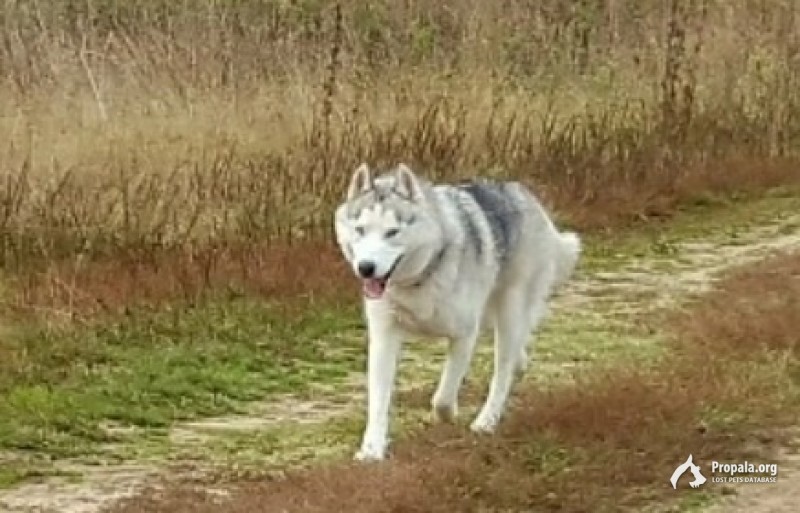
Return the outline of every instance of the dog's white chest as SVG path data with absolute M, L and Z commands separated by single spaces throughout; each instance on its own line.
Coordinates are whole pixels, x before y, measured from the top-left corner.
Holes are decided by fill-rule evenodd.
M 392 299 L 391 303 L 391 312 L 398 325 L 407 332 L 422 336 L 445 337 L 453 335 L 453 329 L 448 307 L 437 304 L 430 296 L 422 294 L 416 294 Z
M 399 306 L 395 306 L 392 310 L 395 319 L 399 326 L 409 332 L 420 335 L 431 336 L 443 336 L 441 326 L 436 321 L 433 313 L 415 311 Z

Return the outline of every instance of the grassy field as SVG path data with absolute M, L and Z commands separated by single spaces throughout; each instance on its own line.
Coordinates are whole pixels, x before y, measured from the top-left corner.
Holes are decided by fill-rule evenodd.
M 797 252 L 766 258 L 758 251 L 751 257 L 758 262 L 729 272 L 713 292 L 696 295 L 665 293 L 666 282 L 693 278 L 704 269 L 696 262 L 710 257 L 730 266 L 738 247 L 756 246 L 751 233 L 688 237 L 672 229 L 665 234 L 677 240 L 675 253 L 661 260 L 662 270 L 643 274 L 638 266 L 655 260 L 650 255 L 628 263 L 642 282 L 659 275 L 666 281 L 619 290 L 632 272 L 617 271 L 615 280 L 605 281 L 596 276 L 589 303 L 582 309 L 560 309 L 539 336 L 535 369 L 517 390 L 512 412 L 496 438 L 481 438 L 467 433 L 465 426 L 431 426 L 426 419 L 429 397 L 436 378 L 430 361 L 442 355 L 417 345 L 403 367 L 398 405 L 397 443 L 391 461 L 377 468 L 346 462 L 359 433 L 359 412 L 294 433 L 268 428 L 240 433 L 216 433 L 232 452 L 212 455 L 214 459 L 249 463 L 251 471 L 206 481 L 190 481 L 148 492 L 115 508 L 114 512 L 251 511 L 254 507 L 284 511 L 621 511 L 698 511 L 738 489 L 714 484 L 692 493 L 676 493 L 667 480 L 673 468 L 691 452 L 710 478 L 709 460 L 780 462 L 780 446 L 794 443 L 789 427 L 796 425 L 800 390 L 794 315 L 799 297 Z M 488 347 L 481 353 L 466 388 L 467 419 L 481 402 L 491 363 Z M 797 247 L 797 217 L 772 227 L 791 234 L 790 247 Z M 317 450 L 311 468 L 287 470 L 293 464 L 307 463 L 308 456 L 297 449 Z M 689 254 L 688 248 L 697 243 L 716 245 L 709 253 Z M 792 467 L 781 462 L 781 480 L 793 480 Z M 793 503 L 796 491 L 783 491 L 786 506 Z M 706 263 L 710 281 L 715 264 Z
M 379 165 L 404 160 L 436 178 L 459 179 L 478 173 L 512 177 L 534 184 L 565 219 L 577 227 L 599 229 L 641 218 L 669 215 L 677 200 L 776 185 L 795 173 L 800 106 L 795 2 L 649 1 L 512 2 L 501 8 L 481 2 L 394 2 L 246 1 L 238 2 L 96 1 L 60 0 L 46 4 L 12 1 L 0 15 L 5 28 L 0 60 L 4 64 L 0 160 L 3 164 L 3 265 L 14 270 L 55 266 L 64 274 L 110 259 L 157 268 L 188 268 L 187 276 L 166 288 L 173 295 L 185 294 L 189 285 L 257 263 L 263 246 L 328 238 L 331 210 L 352 168 L 363 159 Z
M 586 372 L 575 384 L 564 385 L 552 391 L 532 391 L 518 401 L 537 405 L 534 411 L 518 408 L 498 439 L 477 441 L 452 429 L 433 430 L 402 443 L 392 464 L 378 471 L 360 466 L 337 464 L 290 476 L 287 481 L 242 483 L 229 502 L 223 502 L 225 511 L 250 511 L 252 507 L 313 511 L 453 511 L 521 511 L 533 507 L 551 511 L 616 511 L 664 501 L 686 510 L 708 503 L 713 492 L 683 496 L 677 502 L 661 469 L 670 469 L 683 447 L 703 455 L 704 462 L 711 459 L 763 461 L 770 454 L 753 434 L 797 421 L 797 341 L 791 321 L 798 296 L 796 279 L 787 283 L 781 273 L 798 274 L 796 254 L 734 275 L 703 305 L 688 315 L 679 315 L 677 335 L 667 356 L 652 366 L 616 366 L 613 371 Z M 180 490 L 156 503 L 134 501 L 121 511 L 218 511 L 219 505 L 203 506 L 200 494 Z M 775 443 L 774 433 L 761 439 Z
M 136 461 L 160 466 L 193 462 L 226 474 L 324 460 L 346 453 L 361 427 L 349 407 L 361 397 L 363 327 L 356 288 L 331 241 L 331 208 L 339 199 L 352 170 L 362 160 L 381 166 L 404 160 L 423 174 L 444 181 L 481 175 L 514 178 L 534 187 L 560 223 L 581 232 L 588 244 L 580 275 L 594 283 L 638 280 L 630 262 L 667 273 L 684 258 L 684 243 L 748 248 L 778 224 L 783 233 L 796 233 L 800 182 L 800 5 L 793 1 L 324 2 L 319 0 L 56 0 L 7 2 L 0 11 L 0 488 L 60 476 L 80 481 L 85 467 Z M 617 488 L 607 479 L 631 456 L 617 445 L 641 440 L 616 438 L 625 430 L 657 429 L 659 437 L 678 422 L 721 419 L 724 435 L 738 442 L 705 441 L 710 452 L 734 448 L 753 429 L 767 426 L 734 425 L 746 413 L 776 412 L 734 394 L 723 379 L 662 417 L 663 426 L 635 411 L 662 412 L 663 394 L 697 383 L 676 368 L 697 369 L 699 356 L 683 355 L 687 341 L 724 356 L 710 371 L 752 373 L 752 387 L 735 394 L 760 393 L 784 407 L 792 387 L 786 370 L 765 354 L 744 371 L 734 349 L 685 319 L 667 329 L 658 316 L 675 308 L 636 286 L 622 306 L 592 303 L 585 312 L 569 309 L 545 327 L 537 351 L 536 374 L 521 393 L 539 405 L 536 424 L 547 428 L 528 440 L 523 428 L 534 422 L 521 411 L 504 438 L 484 444 L 473 457 L 495 463 L 498 454 L 521 452 L 503 463 L 500 475 L 518 480 L 520 467 L 536 473 L 531 485 L 512 492 L 499 485 L 485 492 L 445 488 L 449 505 L 507 504 L 512 509 L 528 499 L 573 510 L 625 496 L 637 505 L 662 499 L 644 470 L 639 480 Z M 409 473 L 458 479 L 468 488 L 477 476 L 413 456 L 442 443 L 437 429 L 419 442 L 407 438 L 396 465 L 369 493 L 399 489 L 397 508 L 421 508 L 432 487 L 408 504 L 402 491 L 419 484 Z M 255 493 L 275 494 L 277 506 L 295 486 L 328 498 L 308 483 L 328 486 L 340 464 L 278 486 L 255 484 Z M 407 356 L 404 383 L 429 382 L 441 355 L 438 345 Z M 400 433 L 418 432 L 427 399 L 420 390 L 406 389 Z M 761 309 L 757 286 L 735 331 L 754 334 L 761 316 L 784 315 Z M 270 419 L 257 430 L 221 430 L 209 428 L 214 419 Z M 597 490 L 581 492 L 568 483 L 563 471 L 588 472 Z M 297 428 L 297 404 L 317 404 L 308 414 L 314 421 Z M 600 414 L 615 415 L 582 434 L 575 427 Z M 666 447 L 677 441 L 664 435 L 653 458 L 667 458 Z M 786 298 L 796 298 L 793 282 L 774 284 Z M 784 276 L 797 272 L 790 259 L 774 265 Z M 609 471 L 588 468 L 590 459 L 607 459 Z M 710 414 L 702 405 L 718 401 L 731 406 Z M 475 379 L 485 377 L 488 361 L 478 359 Z M 456 454 L 473 442 L 456 436 Z M 603 287 L 579 293 L 605 298 Z M 616 388 L 637 391 L 622 402 Z M 773 428 L 790 422 L 778 414 Z M 594 392 L 585 396 L 574 378 Z M 555 490 L 556 500 L 535 490 Z
M 471 447 L 483 465 L 497 465 L 499 454 L 529 454 L 514 482 L 532 477 L 531 496 L 508 495 L 500 479 L 472 495 L 449 489 L 444 505 L 501 503 L 510 508 L 528 503 L 561 511 L 582 511 L 593 502 L 624 500 L 635 508 L 655 503 L 674 505 L 676 497 L 664 494 L 664 471 L 688 449 L 704 456 L 775 458 L 769 450 L 785 439 L 780 429 L 794 422 L 798 389 L 792 377 L 797 358 L 780 347 L 792 341 L 790 318 L 796 296 L 793 264 L 772 261 L 747 281 L 755 291 L 739 292 L 738 273 L 718 294 L 703 298 L 689 314 L 670 314 L 691 299 L 691 283 L 710 281 L 715 270 L 742 260 L 740 252 L 754 250 L 751 259 L 761 259 L 772 248 L 797 246 L 800 197 L 789 190 L 759 199 L 688 208 L 660 227 L 647 226 L 590 239 L 575 291 L 568 293 L 538 338 L 535 366 L 517 392 L 509 429 L 496 441 L 472 440 L 453 428 L 430 428 L 427 419 L 428 400 L 444 348 L 440 345 L 416 345 L 408 351 L 401 369 L 396 435 L 402 440 L 378 490 L 386 490 L 398 510 L 425 511 L 427 500 L 402 492 L 435 475 L 477 480 L 460 464 Z M 210 477 L 174 489 L 164 498 L 162 491 L 121 506 L 123 511 L 192 511 L 209 501 L 202 489 L 233 489 L 225 511 L 248 511 L 252 500 L 286 501 L 325 497 L 315 508 L 377 504 L 333 477 L 355 473 L 354 484 L 367 477 L 336 463 L 349 456 L 361 430 L 363 326 L 355 305 L 319 304 L 298 308 L 242 296 L 209 299 L 200 304 L 144 309 L 65 326 L 32 322 L 4 342 L 13 358 L 3 359 L 4 410 L 1 441 L 5 462 L 2 478 L 7 487 L 59 477 L 92 488 L 95 473 L 114 475 L 114 465 L 141 461 L 182 476 L 187 467 Z M 491 368 L 490 344 L 483 344 L 465 391 L 466 418 L 478 404 Z M 323 466 L 321 482 L 318 474 L 291 474 L 289 485 L 263 485 L 261 480 L 310 463 Z M 613 470 L 591 464 L 598 461 L 626 463 L 639 452 L 653 458 L 652 469 Z M 688 506 L 709 503 L 721 490 L 717 488 L 678 498 Z M 754 343 L 743 366 L 741 353 L 728 355 L 727 343 Z M 698 438 L 698 431 L 678 425 L 700 426 L 715 436 Z M 457 468 L 426 467 L 450 461 Z M 449 449 L 463 455 L 452 460 L 445 455 Z M 590 478 L 597 486 L 581 487 Z M 715 367 L 699 368 L 711 360 Z M 758 440 L 771 439 L 765 448 Z

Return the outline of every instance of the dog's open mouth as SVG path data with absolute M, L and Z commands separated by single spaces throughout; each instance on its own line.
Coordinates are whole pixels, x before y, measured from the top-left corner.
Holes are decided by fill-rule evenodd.
M 371 279 L 362 279 L 363 293 L 368 299 L 380 299 L 385 291 L 388 279 L 369 278 Z
M 362 279 L 362 285 L 363 293 L 366 298 L 376 300 L 382 297 L 387 287 L 390 278 L 403 256 L 401 254 L 394 262 L 388 272 L 381 278 L 366 278 Z

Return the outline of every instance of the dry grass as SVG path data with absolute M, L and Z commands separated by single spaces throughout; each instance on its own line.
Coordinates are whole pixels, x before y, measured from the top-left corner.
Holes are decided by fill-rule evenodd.
M 583 229 L 602 228 L 653 216 L 669 215 L 677 203 L 710 193 L 761 189 L 797 180 L 800 92 L 796 2 L 644 1 L 510 2 L 501 7 L 483 2 L 324 2 L 315 0 L 261 2 L 61 0 L 7 3 L 0 15 L 4 29 L 0 41 L 0 140 L 0 266 L 7 271 L 39 274 L 22 282 L 47 285 L 26 295 L 38 301 L 48 287 L 59 297 L 87 296 L 90 303 L 108 300 L 92 288 L 63 293 L 61 283 L 71 284 L 73 270 L 129 266 L 121 275 L 132 275 L 148 264 L 157 278 L 183 267 L 193 276 L 159 281 L 153 297 L 182 297 L 186 290 L 236 285 L 244 258 L 280 260 L 286 245 L 329 238 L 331 209 L 355 163 L 365 160 L 381 165 L 405 159 L 436 179 L 459 179 L 479 173 L 516 178 L 534 185 L 566 220 Z M 278 266 L 281 272 L 300 273 L 302 268 Z M 41 305 L 64 303 L 50 296 Z M 279 256 L 259 256 L 265 248 Z
M 800 346 L 794 321 L 800 299 L 800 256 L 794 254 L 775 258 L 733 274 L 692 309 L 668 319 L 675 328 L 671 353 L 651 368 L 617 368 L 612 371 L 589 371 L 575 383 L 547 391 L 525 390 L 498 436 L 479 439 L 463 434 L 462 428 L 441 426 L 397 443 L 393 461 L 377 466 L 342 463 L 291 473 L 284 479 L 237 483 L 230 497 L 206 494 L 189 484 L 132 500 L 114 512 L 295 511 L 395 511 L 617 511 L 628 508 L 639 511 L 648 504 L 677 499 L 667 480 L 674 467 L 692 452 L 696 462 L 770 459 L 764 441 L 781 441 L 780 428 L 797 421 Z M 692 500 L 688 490 L 679 497 Z
M 175 301 L 191 304 L 207 299 L 209 291 L 232 297 L 244 295 L 283 299 L 285 307 L 302 306 L 307 308 L 310 302 L 331 305 L 351 303 L 358 298 L 356 288 L 340 286 L 351 277 L 339 253 L 331 244 L 307 242 L 300 249 L 295 246 L 239 245 L 218 245 L 176 249 L 167 251 L 110 257 L 88 263 L 69 260 L 52 263 L 45 271 L 25 274 L 8 279 L 18 294 L 9 303 L 19 314 L 42 314 L 46 317 L 63 319 L 92 317 L 98 314 L 117 314 L 133 307 L 156 308 Z
M 687 345 L 695 352 L 705 351 L 712 353 L 722 350 L 727 354 L 750 360 L 762 351 L 779 354 L 788 352 L 795 361 L 800 353 L 800 339 L 795 318 L 787 313 L 800 311 L 800 265 L 794 255 L 780 259 L 770 260 L 752 269 L 745 269 L 725 284 L 723 293 L 712 295 L 704 299 L 702 304 L 693 310 L 692 315 L 679 317 L 679 329 L 688 335 Z M 758 319 L 758 324 L 750 322 Z

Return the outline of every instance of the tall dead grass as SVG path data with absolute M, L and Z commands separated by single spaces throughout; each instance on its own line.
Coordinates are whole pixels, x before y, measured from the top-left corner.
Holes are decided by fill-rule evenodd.
M 244 512 L 249 511 L 334 512 L 560 511 L 564 512 L 649 511 L 648 506 L 667 505 L 698 492 L 688 488 L 689 475 L 682 480 L 678 493 L 669 486 L 669 475 L 690 453 L 709 480 L 703 490 L 720 493 L 720 485 L 712 483 L 709 461 L 772 461 L 774 442 L 786 442 L 784 428 L 797 422 L 800 397 L 800 345 L 795 322 L 800 292 L 800 255 L 776 257 L 732 274 L 691 309 L 668 318 L 673 337 L 668 354 L 650 368 L 623 366 L 612 369 L 589 370 L 578 376 L 576 382 L 550 389 L 529 389 L 523 392 L 497 436 L 476 439 L 461 427 L 440 426 L 397 443 L 393 459 L 377 466 L 341 462 L 291 473 L 284 479 L 235 483 L 229 498 L 207 495 L 192 485 L 180 486 L 128 501 L 114 512 Z
M 531 182 L 570 223 L 588 229 L 670 212 L 674 203 L 707 191 L 760 188 L 796 179 L 800 114 L 798 5 L 792 1 L 751 2 L 598 0 L 527 2 L 394 2 L 245 0 L 241 1 L 35 0 L 6 2 L 0 14 L 0 140 L 0 267 L 10 272 L 69 268 L 74 276 L 99 261 L 164 261 L 163 255 L 178 254 L 200 261 L 219 247 L 269 248 L 329 238 L 331 210 L 353 165 L 365 160 L 380 165 L 406 160 L 434 178 L 459 179 L 483 173 Z M 206 265 L 220 269 L 231 265 L 217 258 Z

